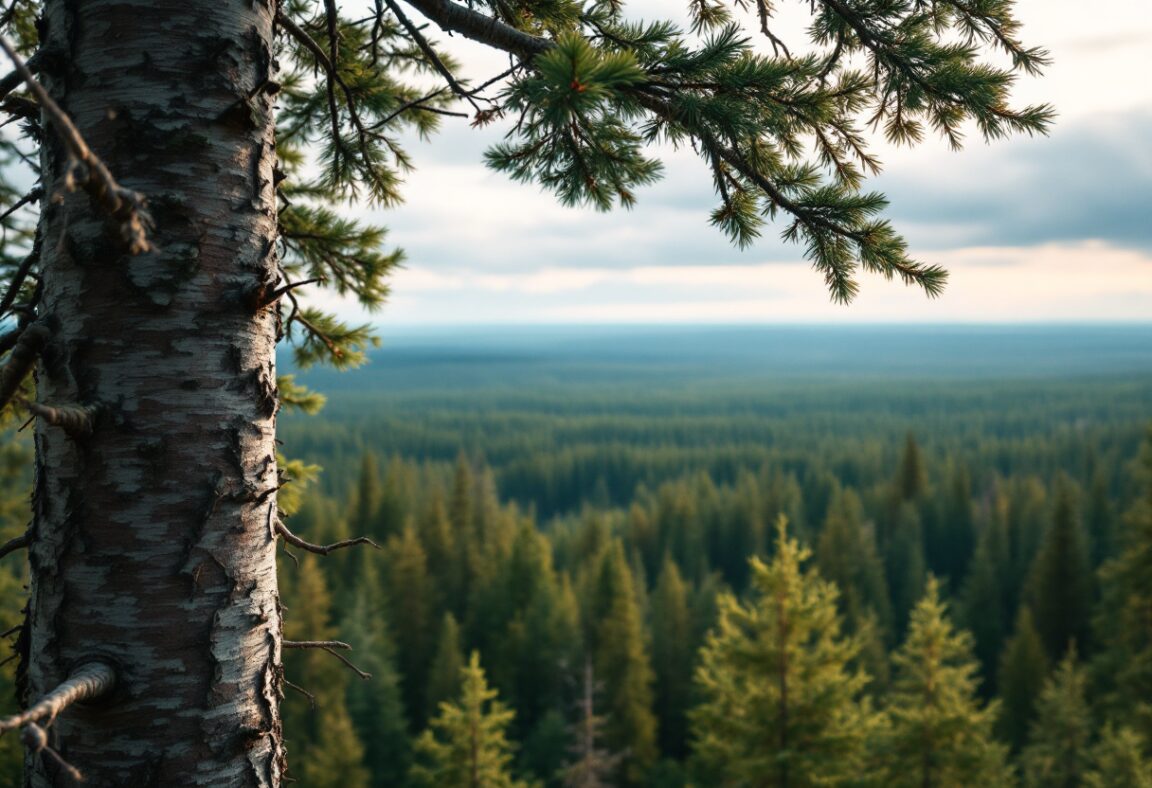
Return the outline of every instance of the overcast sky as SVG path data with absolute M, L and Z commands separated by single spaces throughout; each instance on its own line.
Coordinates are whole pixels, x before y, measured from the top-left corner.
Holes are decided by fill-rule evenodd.
M 880 148 L 887 169 L 873 184 L 891 198 L 890 216 L 919 259 L 944 264 L 952 273 L 947 291 L 939 300 L 875 276 L 862 276 L 860 297 L 849 307 L 834 305 L 797 247 L 777 241 L 779 228 L 768 228 L 760 242 L 744 252 L 734 249 L 706 220 L 715 203 L 705 168 L 691 153 L 671 153 L 663 182 L 642 191 L 637 209 L 606 214 L 562 207 L 536 187 L 515 184 L 481 165 L 482 151 L 504 133 L 500 127 L 476 133 L 462 120 L 448 124 L 434 140 L 411 147 L 418 170 L 409 177 L 404 206 L 377 214 L 409 259 L 395 279 L 390 304 L 371 320 L 389 326 L 436 323 L 597 323 L 1141 321 L 1152 320 L 1152 17 L 1145 0 L 1113 0 L 1089 5 L 1080 0 L 1019 0 L 1025 43 L 1048 46 L 1055 61 L 1041 80 L 1022 78 L 1015 92 L 1018 105 L 1048 100 L 1060 114 L 1050 137 L 986 143 L 974 136 L 965 151 L 955 154 L 936 138 L 913 150 Z M 679 14 L 686 0 L 635 0 L 628 6 L 637 15 Z M 480 79 L 507 61 L 474 49 L 461 55 Z M 807 2 L 782 2 L 802 14 Z

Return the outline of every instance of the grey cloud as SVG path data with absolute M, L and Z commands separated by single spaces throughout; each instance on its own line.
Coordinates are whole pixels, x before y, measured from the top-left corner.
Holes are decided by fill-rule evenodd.
M 962 244 L 1022 246 L 1050 242 L 1071 242 L 1094 239 L 1129 248 L 1152 250 L 1152 109 L 1055 128 L 1051 137 L 970 150 L 941 161 L 932 171 L 892 171 L 874 182 L 891 200 L 890 215 L 900 229 L 905 229 L 911 243 L 918 248 L 944 248 Z M 941 241 L 934 233 L 917 231 L 917 225 L 949 225 L 954 230 Z

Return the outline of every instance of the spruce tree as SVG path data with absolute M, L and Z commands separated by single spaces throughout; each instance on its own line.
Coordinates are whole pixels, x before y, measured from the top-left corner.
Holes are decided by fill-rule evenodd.
M 655 762 L 657 754 L 657 722 L 653 710 L 653 675 L 641 610 L 638 603 L 632 573 L 626 561 L 621 543 L 615 539 L 600 558 L 589 614 L 592 635 L 590 645 L 596 678 L 604 683 L 604 742 L 611 750 L 626 753 L 616 778 L 622 784 L 642 784 L 645 770 Z
M 417 760 L 410 773 L 414 784 L 434 788 L 520 788 L 526 785 L 513 777 L 510 771 L 514 748 L 507 738 L 506 731 L 515 714 L 497 699 L 497 692 L 488 686 L 477 652 L 473 651 L 466 666 L 461 669 L 461 695 L 457 701 L 442 703 L 438 713 L 416 743 Z
M 788 787 L 851 784 L 864 770 L 866 747 L 880 720 L 861 696 L 869 677 L 850 666 L 860 650 L 857 641 L 842 634 L 835 587 L 803 565 L 811 554 L 786 534 L 784 518 L 778 521 L 774 556 L 768 565 L 752 557 L 752 594 L 746 604 L 727 593 L 719 598 L 719 619 L 701 651 L 695 679 L 702 702 L 690 712 L 694 751 L 703 780 L 722 784 Z
M 1073 641 L 1083 650 L 1088 641 L 1090 614 L 1093 602 L 1093 586 L 1087 541 L 1077 509 L 1075 490 L 1072 481 L 1062 476 L 1056 487 L 1056 498 L 1052 521 L 1030 570 L 1027 589 L 1027 599 L 1035 617 L 1036 626 L 1051 659 L 1058 660 Z
M 445 612 L 438 634 L 436 650 L 428 672 L 428 684 L 425 696 L 425 720 L 434 717 L 441 704 L 458 697 L 462 671 L 465 665 L 460 629 L 456 619 L 450 612 Z
M 1128 724 L 1140 732 L 1146 740 L 1152 741 L 1152 616 L 1148 615 L 1152 607 L 1152 428 L 1142 447 L 1140 459 L 1140 494 L 1122 518 L 1119 554 L 1100 569 L 1102 599 L 1093 624 L 1102 648 L 1092 666 L 1104 685 L 1112 688 L 1102 699 L 1109 718 Z
M 1018 751 L 1024 743 L 1034 715 L 1035 705 L 1051 667 L 1041 639 L 1035 628 L 1030 610 L 1027 606 L 1022 606 L 1017 617 L 1015 631 L 1002 653 L 996 678 L 1002 709 L 997 728 L 998 734 L 1009 743 L 1014 751 Z
M 860 627 L 870 610 L 873 614 L 883 636 L 892 636 L 893 615 L 884 573 L 884 566 L 878 554 L 874 531 L 864 520 L 863 504 L 855 490 L 836 488 L 815 549 L 815 559 L 822 576 L 836 585 L 840 593 L 839 605 L 848 627 L 854 631 Z
M 1020 759 L 1026 788 L 1075 788 L 1079 786 L 1088 768 L 1093 723 L 1086 694 L 1087 676 L 1083 667 L 1079 664 L 1075 648 L 1071 648 L 1046 683 L 1036 704 L 1035 718 L 1027 744 L 1021 753 Z
M 384 595 L 387 602 L 387 618 L 393 630 L 394 641 L 399 646 L 397 663 L 401 673 L 406 712 L 415 729 L 419 729 L 427 718 L 424 700 L 433 647 L 432 640 L 435 619 L 431 605 L 433 589 L 428 574 L 426 556 L 413 528 L 407 528 L 402 534 L 389 540 L 384 550 Z
M 666 558 L 651 599 L 652 663 L 654 672 L 655 710 L 658 721 L 660 748 L 662 753 L 678 759 L 683 758 L 686 752 L 688 735 L 686 714 L 690 704 L 692 668 L 696 642 L 693 637 L 691 616 L 688 604 L 688 590 L 675 563 Z
M 357 666 L 372 676 L 370 681 L 348 683 L 347 706 L 358 736 L 364 747 L 364 763 L 373 786 L 398 786 L 404 784 L 411 759 L 411 745 L 400 686 L 401 679 L 396 666 L 396 651 L 388 627 L 376 553 L 361 552 L 361 565 L 352 605 L 340 622 L 340 635 L 355 647 L 354 654 Z
M 1084 776 L 1083 785 L 1087 788 L 1152 788 L 1152 762 L 1147 741 L 1131 728 L 1109 724 L 1104 727 L 1098 741 L 1091 751 L 1091 766 Z
M 984 516 L 971 568 L 961 587 L 957 613 L 957 618 L 974 637 L 974 652 L 981 664 L 983 676 L 995 676 L 997 660 L 1002 651 L 1003 642 L 1007 632 L 1010 612 L 1008 605 L 1009 592 L 1005 587 L 1005 580 L 1011 570 L 1011 550 L 1006 517 L 998 494 Z
M 348 681 L 351 674 L 333 655 L 320 648 L 290 649 L 285 659 L 286 679 L 307 694 L 307 699 L 294 696 L 286 706 L 284 716 L 286 748 L 296 756 L 292 772 L 303 784 L 320 788 L 368 788 L 369 776 L 363 764 L 364 746 L 357 736 L 346 703 Z M 299 569 L 286 569 L 298 574 L 286 584 L 286 602 L 294 614 L 284 632 L 287 644 L 331 641 L 335 633 L 331 620 L 331 596 L 316 557 L 309 555 L 301 558 Z
M 993 727 L 998 710 L 995 704 L 984 707 L 977 695 L 978 665 L 972 653 L 972 638 L 967 632 L 955 630 L 939 597 L 939 585 L 934 577 L 928 580 L 926 592 L 912 613 L 907 639 L 893 656 L 893 681 L 887 700 L 888 725 L 880 736 L 879 754 L 885 773 L 882 784 L 895 788 L 919 786 L 923 788 L 978 785 L 1008 786 L 1013 780 L 1007 761 L 1008 749 L 993 738 Z

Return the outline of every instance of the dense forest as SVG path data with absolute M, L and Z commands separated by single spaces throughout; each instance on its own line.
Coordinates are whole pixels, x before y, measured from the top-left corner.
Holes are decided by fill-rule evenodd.
M 319 415 L 282 414 L 281 435 L 294 477 L 281 493 L 293 531 L 321 545 L 366 536 L 377 545 L 338 550 L 323 558 L 296 549 L 280 567 L 290 641 L 340 640 L 354 647 L 286 651 L 285 726 L 292 774 L 303 786 L 902 785 L 1152 786 L 1152 328 L 1109 328 L 857 329 L 551 331 L 421 336 L 386 347 L 360 372 L 297 377 L 329 397 Z M 21 532 L 27 519 L 27 440 L 12 431 L 0 452 L 0 511 L 5 539 Z M 17 623 L 22 569 L 8 557 L 0 572 L 0 627 Z M 19 744 L 0 738 L 0 785 L 17 785 Z

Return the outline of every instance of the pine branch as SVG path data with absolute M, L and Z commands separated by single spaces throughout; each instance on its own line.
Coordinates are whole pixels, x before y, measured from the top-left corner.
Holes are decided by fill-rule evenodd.
M 98 698 L 109 693 L 115 685 L 116 677 L 113 668 L 107 663 L 100 661 L 89 661 L 76 668 L 68 679 L 24 712 L 0 719 L 0 734 L 26 725 L 45 721 L 49 726 L 66 709 L 75 703 Z
M 146 202 L 143 195 L 120 186 L 101 159 L 93 153 L 73 123 L 37 81 L 27 65 L 4 37 L 0 35 L 0 47 L 14 64 L 16 70 L 40 103 L 43 112 L 48 116 L 69 153 L 70 161 L 63 186 L 72 192 L 78 185 L 85 189 L 111 217 L 120 223 L 121 234 L 131 254 L 147 252 L 153 248 L 147 236 L 153 225 L 151 217 L 145 209 Z
M 467 100 L 479 114 L 482 110 L 473 97 L 461 86 L 421 32 L 403 12 L 396 0 L 384 0 L 390 9 L 420 49 L 445 80 L 454 94 Z

